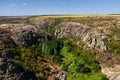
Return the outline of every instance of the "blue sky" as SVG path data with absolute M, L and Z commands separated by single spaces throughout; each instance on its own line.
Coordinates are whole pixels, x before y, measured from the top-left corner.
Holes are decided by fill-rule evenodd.
M 53 14 L 116 14 L 120 13 L 120 0 L 0 0 L 0 16 L 4 16 L 21 15 L 36 15 Z

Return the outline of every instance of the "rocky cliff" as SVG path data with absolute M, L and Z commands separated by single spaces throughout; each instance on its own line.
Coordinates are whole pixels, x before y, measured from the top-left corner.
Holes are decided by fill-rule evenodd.
M 67 37 L 74 38 L 72 39 L 78 38 L 78 44 L 79 46 L 79 41 L 82 41 L 84 45 L 84 49 L 96 49 L 102 51 L 106 51 L 108 50 L 107 45 L 108 39 L 106 35 L 102 33 L 101 33 L 94 29 L 89 26 L 74 22 L 66 22 L 62 23 L 58 26 L 60 26 L 57 30 L 56 28 L 55 34 L 58 38 Z

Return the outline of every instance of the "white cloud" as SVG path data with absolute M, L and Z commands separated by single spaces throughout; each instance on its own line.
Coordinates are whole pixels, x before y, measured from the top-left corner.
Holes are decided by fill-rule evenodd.
M 13 3 L 9 5 L 9 7 L 13 7 L 17 5 L 14 3 Z
M 26 6 L 28 4 L 26 3 L 22 3 L 23 6 Z

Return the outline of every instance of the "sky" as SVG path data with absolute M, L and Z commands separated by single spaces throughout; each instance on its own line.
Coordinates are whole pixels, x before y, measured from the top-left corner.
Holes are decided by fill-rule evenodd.
M 119 14 L 120 12 L 120 0 L 0 0 L 0 16 L 12 16 L 33 15 L 44 15 L 61 14 Z

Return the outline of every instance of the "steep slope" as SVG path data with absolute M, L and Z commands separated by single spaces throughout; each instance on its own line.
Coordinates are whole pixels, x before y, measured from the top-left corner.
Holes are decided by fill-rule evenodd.
M 82 40 L 80 41 L 82 41 L 84 45 L 84 49 L 96 49 L 102 51 L 106 51 L 108 50 L 107 45 L 108 40 L 107 36 L 106 36 L 102 33 L 101 33 L 96 30 L 95 30 L 89 26 L 74 22 L 66 22 L 62 23 L 58 26 L 61 26 L 55 31 L 55 35 L 59 38 L 65 37 L 69 37 L 75 39 L 75 38 L 79 40 L 78 41 Z M 78 43 L 79 46 L 79 42 Z

